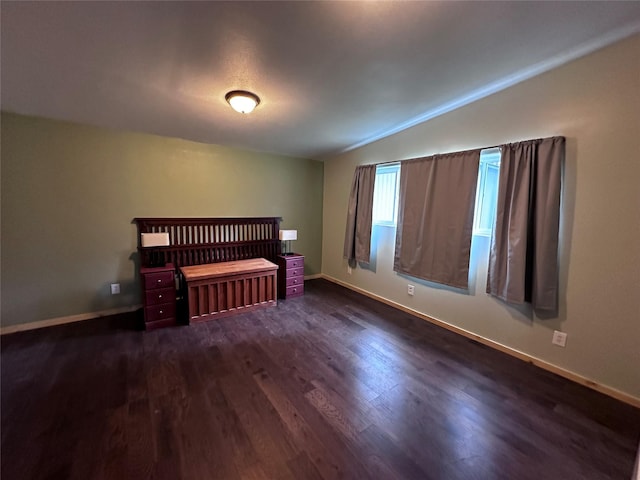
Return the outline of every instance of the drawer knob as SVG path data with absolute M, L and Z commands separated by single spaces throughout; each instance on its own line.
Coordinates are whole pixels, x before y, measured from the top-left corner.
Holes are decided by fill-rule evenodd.
M 162 298 L 162 294 L 159 294 L 158 297 L 159 299 Z
M 162 281 L 163 280 L 159 279 L 158 278 L 157 283 L 162 283 Z
M 161 310 L 160 309 L 159 314 L 163 314 L 163 311 Z

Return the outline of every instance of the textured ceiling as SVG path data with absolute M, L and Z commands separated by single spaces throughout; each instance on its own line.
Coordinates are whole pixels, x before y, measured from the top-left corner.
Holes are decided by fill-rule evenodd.
M 1 107 L 7 111 L 263 151 L 318 159 L 367 143 L 508 86 L 640 30 L 640 2 L 198 2 L 1 2 Z M 236 113 L 225 103 L 224 94 L 233 89 L 247 89 L 261 96 L 262 103 L 250 116 Z

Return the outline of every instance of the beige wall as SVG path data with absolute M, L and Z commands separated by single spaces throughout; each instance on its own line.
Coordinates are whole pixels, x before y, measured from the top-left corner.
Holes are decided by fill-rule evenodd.
M 80 125 L 3 113 L 1 126 L 2 262 L 2 326 L 98 311 L 141 303 L 137 275 L 136 228 L 131 222 L 134 217 L 177 216 L 283 216 L 282 227 L 299 229 L 295 250 L 306 255 L 306 274 L 320 273 L 323 164 L 317 161 L 266 154 L 149 135 L 119 132 Z M 122 294 L 110 296 L 111 282 L 121 282 Z
M 640 35 L 619 43 L 470 105 L 375 143 L 325 161 L 324 175 L 323 244 L 322 270 L 324 274 L 474 333 L 640 399 L 640 60 Z M 349 276 L 342 254 L 348 194 L 354 167 L 358 165 L 474 148 L 494 146 L 502 143 L 561 134 L 567 137 L 560 260 L 561 268 L 561 311 L 558 319 L 542 320 L 532 317 L 529 312 L 507 306 L 485 294 L 488 241 L 475 237 L 473 248 L 472 285 L 468 295 L 401 277 L 392 271 L 392 246 L 395 230 L 383 229 L 378 240 L 375 272 L 358 268 Z M 561 329 L 569 334 L 566 348 L 552 346 L 551 341 L 553 329 Z M 408 282 L 416 285 L 414 298 L 406 294 Z

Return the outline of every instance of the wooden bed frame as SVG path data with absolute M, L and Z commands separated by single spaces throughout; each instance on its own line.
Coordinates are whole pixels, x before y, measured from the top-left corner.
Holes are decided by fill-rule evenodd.
M 223 266 L 222 263 L 261 258 L 274 263 L 281 250 L 279 235 L 280 217 L 243 217 L 239 218 L 135 218 L 133 222 L 138 226 L 138 248 L 141 268 L 174 263 L 178 274 L 178 308 L 179 316 L 198 321 L 239 313 L 261 306 L 275 306 L 277 297 L 275 277 L 277 266 L 268 269 L 255 267 L 254 262 L 242 262 Z M 142 247 L 141 233 L 169 233 L 169 246 Z M 191 266 L 221 264 L 217 267 L 193 270 Z M 186 280 L 182 270 L 183 266 L 191 273 Z

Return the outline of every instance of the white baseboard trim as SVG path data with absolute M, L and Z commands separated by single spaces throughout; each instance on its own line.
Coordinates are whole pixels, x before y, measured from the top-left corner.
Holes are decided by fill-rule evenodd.
M 413 309 L 332 277 L 323 273 L 321 277 L 327 280 L 359 293 L 434 324 L 495 349 L 520 359 L 582 385 L 636 407 L 640 409 L 640 399 L 634 396 L 608 386 L 600 384 L 583 376 L 520 351 L 446 322 L 432 317 Z
M 12 325 L 4 327 L 0 327 L 0 335 L 4 335 L 24 331 L 71 323 L 107 316 L 131 312 L 143 307 L 139 303 L 137 305 L 108 309 L 95 312 L 91 312 L 67 316 L 59 317 L 21 324 Z
M 311 274 L 313 275 L 308 275 L 304 276 L 304 280 L 311 280 L 316 279 L 323 278 L 323 275 L 321 274 Z

